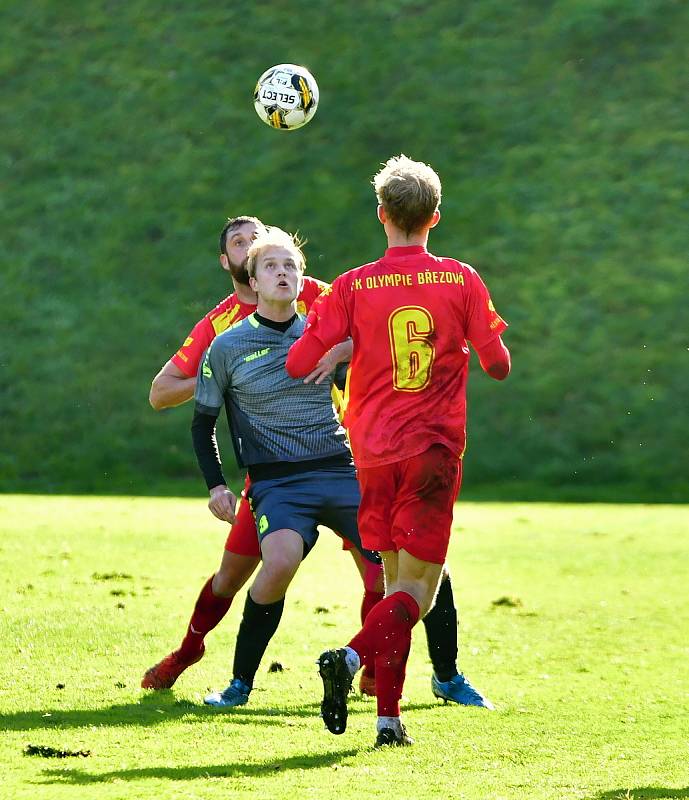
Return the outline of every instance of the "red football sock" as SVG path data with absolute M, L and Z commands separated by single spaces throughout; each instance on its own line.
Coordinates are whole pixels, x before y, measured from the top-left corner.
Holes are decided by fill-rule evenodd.
M 409 656 L 411 641 L 411 630 L 410 628 L 405 649 L 397 649 L 388 654 L 381 654 L 376 657 L 376 687 L 377 709 L 378 716 L 385 716 L 396 717 L 400 716 L 400 704 L 406 672 L 406 666 Z
M 384 593 L 367 590 L 365 590 L 363 595 L 360 615 L 362 627 L 371 609 L 384 598 Z
M 373 607 L 384 598 L 384 592 L 377 592 L 366 589 L 363 596 L 361 608 L 361 621 L 363 626 L 366 618 Z M 375 678 L 375 667 L 374 663 L 364 664 L 363 674 L 368 678 Z
M 379 716 L 400 716 L 399 701 L 401 697 L 411 640 L 411 631 L 419 617 L 419 607 L 413 597 L 405 592 L 395 592 L 375 605 L 367 615 L 363 628 L 348 644 L 358 653 L 364 666 L 375 665 L 376 671 L 376 687 Z
M 212 581 L 214 576 L 210 577 L 204 585 L 197 600 L 186 634 L 178 651 L 180 656 L 185 660 L 197 655 L 202 648 L 205 635 L 218 624 L 229 610 L 233 597 L 228 598 L 216 596 L 212 590 Z

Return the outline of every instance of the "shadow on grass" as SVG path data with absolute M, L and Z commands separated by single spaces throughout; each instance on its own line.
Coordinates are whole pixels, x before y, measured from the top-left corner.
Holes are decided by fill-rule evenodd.
M 596 795 L 592 800 L 689 800 L 689 787 L 679 788 L 674 789 L 670 788 L 646 786 L 648 787 L 641 787 L 609 790 Z
M 163 725 L 180 720 L 206 723 L 221 717 L 227 720 L 227 724 L 252 724 L 258 721 L 266 725 L 281 725 L 281 718 L 306 717 L 318 718 L 320 711 L 320 703 L 311 702 L 292 707 L 278 709 L 263 707 L 241 707 L 230 709 L 217 709 L 183 700 L 177 700 L 171 690 L 143 696 L 139 702 L 92 709 L 75 709 L 53 708 L 4 714 L 0 714 L 0 730 L 12 731 L 44 730 L 101 726 Z M 353 707 L 351 713 L 367 712 L 365 708 L 358 709 Z
M 402 714 L 406 711 L 426 710 L 433 709 L 440 709 L 445 708 L 458 710 L 462 709 L 465 710 L 469 707 L 461 706 L 453 702 L 444 703 L 437 700 L 421 703 L 402 703 Z
M 115 780 L 126 781 L 133 781 L 149 779 L 165 779 L 177 781 L 230 777 L 262 777 L 286 772 L 293 769 L 301 770 L 328 767 L 338 763 L 343 759 L 358 754 L 358 749 L 349 749 L 318 755 L 299 755 L 273 762 L 257 763 L 231 763 L 222 765 L 166 767 L 156 767 L 120 770 L 100 773 L 90 773 L 79 769 L 69 770 L 50 769 L 43 772 L 43 779 L 37 782 L 44 784 L 62 784 L 79 785 L 105 783 Z

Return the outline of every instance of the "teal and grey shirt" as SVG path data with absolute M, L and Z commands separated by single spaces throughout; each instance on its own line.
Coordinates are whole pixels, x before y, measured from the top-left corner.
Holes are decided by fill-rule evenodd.
M 345 432 L 338 419 L 331 398 L 332 378 L 318 385 L 291 378 L 284 368 L 289 347 L 303 334 L 305 320 L 297 315 L 288 324 L 272 323 L 252 314 L 214 339 L 199 367 L 195 395 L 195 420 L 200 416 L 217 418 L 224 404 L 238 464 L 248 468 L 253 480 L 252 469 L 302 462 L 332 460 L 336 463 L 348 463 L 352 460 Z M 194 443 L 204 475 L 208 478 L 199 453 L 195 434 Z

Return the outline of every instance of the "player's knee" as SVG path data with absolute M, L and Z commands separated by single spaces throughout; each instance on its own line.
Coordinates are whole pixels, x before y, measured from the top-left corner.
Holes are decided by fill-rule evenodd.
M 273 555 L 267 558 L 264 558 L 262 570 L 265 577 L 272 586 L 287 586 L 291 580 L 300 562 L 298 559 L 291 558 L 285 553 L 280 555 Z
M 214 577 L 212 583 L 212 591 L 215 596 L 227 598 L 232 597 L 239 591 L 243 583 L 232 578 L 231 576 L 218 572 Z
M 233 597 L 246 583 L 253 572 L 258 561 L 253 564 L 225 563 L 225 560 L 213 578 L 212 585 L 212 590 L 215 595 L 221 597 Z
M 427 582 L 420 580 L 399 580 L 395 586 L 395 591 L 401 591 L 406 593 L 413 597 L 419 607 L 419 619 L 426 615 L 432 606 L 435 593 L 435 586 L 430 586 Z

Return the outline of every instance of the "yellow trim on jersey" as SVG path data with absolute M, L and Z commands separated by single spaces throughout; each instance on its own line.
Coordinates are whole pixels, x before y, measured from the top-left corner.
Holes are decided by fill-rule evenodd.
M 240 306 L 236 303 L 231 309 L 227 309 L 215 318 L 210 321 L 214 329 L 216 335 L 218 335 L 226 330 L 232 323 L 240 310 Z
M 349 386 L 350 370 L 347 371 L 344 393 L 334 384 L 331 386 L 331 393 L 332 401 L 339 420 L 342 424 L 349 399 Z
M 342 398 L 343 410 L 343 416 L 348 406 L 350 393 L 350 388 L 351 366 L 347 371 L 346 376 L 344 393 Z

